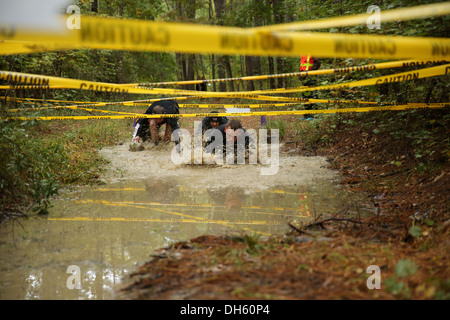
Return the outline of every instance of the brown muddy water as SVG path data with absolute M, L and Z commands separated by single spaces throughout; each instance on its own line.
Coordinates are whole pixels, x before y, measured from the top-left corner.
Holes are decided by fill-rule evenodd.
M 237 235 L 248 234 L 262 239 L 273 235 L 282 235 L 289 231 L 288 222 L 297 223 L 307 222 L 320 214 L 324 217 L 343 212 L 351 216 L 371 214 L 371 210 L 362 196 L 351 193 L 340 186 L 336 173 L 328 168 L 325 158 L 280 155 L 280 165 L 277 174 L 270 176 L 261 176 L 261 164 L 223 165 L 219 166 L 203 165 L 174 165 L 170 159 L 170 147 L 148 147 L 142 152 L 129 152 L 127 143 L 120 146 L 100 150 L 101 155 L 110 161 L 108 173 L 103 177 L 104 185 L 92 187 L 81 187 L 73 191 L 64 191 L 55 199 L 49 215 L 8 223 L 0 229 L 0 299 L 114 299 L 117 286 L 140 265 L 148 261 L 155 250 L 180 241 L 185 241 L 201 235 Z M 72 288 L 74 283 L 79 283 L 79 287 Z

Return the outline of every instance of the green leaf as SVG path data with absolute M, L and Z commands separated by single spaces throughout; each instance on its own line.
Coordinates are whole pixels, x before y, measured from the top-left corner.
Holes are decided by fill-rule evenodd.
M 386 280 L 385 283 L 387 291 L 392 293 L 392 294 L 396 295 L 402 292 L 405 288 L 405 284 L 402 282 L 398 282 L 396 278 L 395 277 L 391 277 Z
M 408 286 L 404 283 L 400 281 L 397 281 L 396 277 L 391 277 L 386 280 L 385 283 L 387 291 L 390 292 L 395 295 L 405 299 L 410 299 L 411 297 L 411 292 Z
M 398 161 L 392 161 L 391 164 L 396 165 L 394 166 L 400 167 L 402 164 L 402 162 Z
M 401 278 L 409 276 L 414 274 L 417 272 L 418 268 L 417 264 L 413 261 L 409 260 L 405 259 L 407 260 L 400 260 L 396 265 L 394 271 L 397 276 Z
M 424 221 L 426 222 L 425 223 L 429 226 L 432 226 L 436 223 L 432 220 L 428 219 Z
M 422 236 L 422 231 L 421 227 L 417 226 L 412 226 L 408 231 L 409 234 L 414 237 L 418 237 Z

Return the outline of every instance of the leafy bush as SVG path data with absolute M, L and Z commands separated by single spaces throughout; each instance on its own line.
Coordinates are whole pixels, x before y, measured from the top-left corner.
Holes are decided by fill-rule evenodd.
M 275 119 L 277 120 L 271 120 L 267 121 L 266 128 L 269 129 L 278 129 L 279 131 L 279 139 L 282 140 L 283 140 L 284 137 L 286 132 L 286 123 L 284 120 L 280 119 Z
M 34 211 L 40 214 L 46 214 L 49 206 L 49 198 L 57 193 L 58 184 L 55 176 L 48 171 L 49 164 L 44 161 L 36 151 L 31 138 L 27 132 L 27 129 L 36 124 L 33 122 L 25 122 L 19 123 L 1 121 L 0 126 L 0 189 L 1 193 L 0 202 L 0 208 L 1 212 L 8 212 L 23 211 L 22 206 L 27 205 L 31 200 L 35 206 Z
M 99 120 L 74 124 L 73 121 L 66 124 L 43 124 L 35 121 L 23 122 L 0 122 L 0 213 L 11 212 L 24 212 L 31 202 L 33 208 L 32 211 L 41 214 L 46 214 L 50 205 L 50 198 L 56 194 L 60 184 L 87 184 L 96 183 L 105 161 L 97 154 L 96 150 L 107 145 L 112 145 L 130 136 L 130 134 L 123 122 L 109 121 L 103 121 Z

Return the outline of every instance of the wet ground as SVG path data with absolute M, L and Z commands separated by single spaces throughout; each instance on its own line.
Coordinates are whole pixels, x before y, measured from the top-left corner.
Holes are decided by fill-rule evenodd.
M 175 165 L 170 160 L 170 146 L 148 147 L 142 152 L 130 152 L 128 144 L 102 150 L 101 155 L 111 161 L 109 174 L 103 178 L 106 185 L 80 188 L 75 191 L 62 192 L 54 202 L 49 216 L 31 218 L 6 225 L 0 232 L 0 299 L 113 299 L 115 289 L 125 277 L 149 259 L 155 250 L 180 241 L 184 241 L 204 235 L 239 235 L 246 234 L 262 237 L 285 234 L 289 229 L 288 222 L 305 223 L 318 216 L 332 216 L 339 213 L 351 216 L 365 215 L 371 212 L 358 195 L 351 193 L 338 183 L 337 177 L 324 158 L 280 155 L 278 173 L 272 176 L 261 176 L 260 171 L 262 165 Z M 80 289 L 70 289 L 74 276 L 79 275 Z M 75 266 L 77 271 L 68 272 L 69 266 Z

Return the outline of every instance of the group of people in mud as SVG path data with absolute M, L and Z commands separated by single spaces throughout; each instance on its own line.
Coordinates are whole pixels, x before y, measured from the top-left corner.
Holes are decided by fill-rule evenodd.
M 151 115 L 174 115 L 176 116 L 153 118 L 143 118 L 137 119 L 133 136 L 132 141 L 137 143 L 141 142 L 151 141 L 158 145 L 160 141 L 166 142 L 170 141 L 173 133 L 175 137 L 175 141 L 179 142 L 175 134 L 180 127 L 178 120 L 180 119 L 176 115 L 180 113 L 177 101 L 173 100 L 161 100 L 152 103 L 145 113 Z M 215 116 L 206 116 L 202 121 L 199 127 L 194 129 L 201 131 L 202 136 L 205 135 L 205 148 L 206 152 L 214 152 L 214 148 L 208 148 L 208 146 L 217 145 L 217 143 L 213 144 L 217 136 L 222 136 L 223 148 L 226 149 L 227 143 L 227 137 L 233 140 L 236 148 L 238 141 L 244 141 L 247 146 L 250 139 L 240 121 L 236 119 L 229 120 L 227 117 Z M 162 125 L 165 125 L 165 131 L 163 137 L 160 136 L 159 132 Z M 243 133 L 244 139 L 238 139 Z M 216 110 L 210 113 L 218 113 Z
M 159 135 L 159 131 L 162 125 L 166 125 L 163 141 L 171 141 L 171 135 L 176 133 L 180 126 L 178 122 L 178 117 L 174 116 L 170 117 L 150 118 L 139 118 L 135 124 L 135 129 L 133 137 L 133 142 L 137 142 L 150 140 L 157 144 L 162 140 Z M 229 121 L 227 117 L 211 116 L 204 118 L 201 123 L 201 128 L 196 128 L 202 130 L 202 134 L 210 132 L 207 136 L 205 147 L 212 144 L 215 140 L 216 135 L 211 133 L 210 129 L 217 130 L 222 134 L 223 140 L 223 147 L 226 148 L 227 138 L 234 137 L 234 143 L 236 144 L 239 136 L 242 134 L 246 135 L 244 140 L 247 145 L 250 139 L 240 121 L 234 119 Z M 164 114 L 171 115 L 175 115 L 179 114 L 179 104 L 174 100 L 162 100 L 153 103 L 146 111 L 145 114 L 160 115 Z M 321 63 L 319 58 L 306 55 L 301 57 L 299 71 L 307 73 L 308 71 L 319 70 Z M 307 77 L 307 79 L 303 84 L 307 86 L 315 86 L 316 84 L 311 78 Z M 313 92 L 305 95 L 306 98 L 318 99 L 317 94 L 314 90 Z M 316 107 L 315 103 L 305 105 L 305 110 L 310 110 Z M 313 115 L 305 114 L 303 118 L 307 120 L 312 119 Z M 227 135 L 227 131 L 232 131 L 233 134 Z M 217 113 L 216 110 L 210 113 Z

